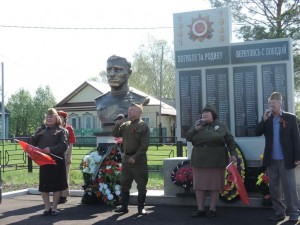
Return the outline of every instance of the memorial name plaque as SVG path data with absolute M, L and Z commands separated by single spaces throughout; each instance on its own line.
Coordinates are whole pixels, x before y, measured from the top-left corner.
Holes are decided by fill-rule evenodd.
M 201 67 L 219 65 L 228 65 L 229 63 L 229 48 L 230 47 L 226 46 L 224 47 L 206 48 L 202 49 L 184 50 L 175 52 L 175 64 L 176 68 L 182 68 Z
M 282 110 L 289 111 L 287 107 L 287 74 L 286 65 L 287 64 L 283 63 L 281 64 L 276 64 L 262 65 L 262 70 L 261 68 L 262 74 L 263 96 L 264 110 L 268 109 L 269 108 L 268 104 L 268 100 L 272 92 L 276 91 L 281 93 L 283 98 Z
M 202 109 L 202 100 L 201 96 L 202 96 L 201 92 L 202 88 L 201 77 L 201 70 L 191 70 L 189 71 L 179 71 L 179 84 L 180 98 L 181 132 L 181 138 L 185 138 L 188 131 L 191 127 L 200 117 L 200 113 Z
M 255 129 L 258 122 L 258 109 L 257 94 L 256 96 L 257 90 L 257 66 L 246 66 L 242 67 L 234 67 L 233 70 L 234 94 L 235 116 L 235 136 L 238 137 L 256 136 L 255 133 Z
M 259 43 L 251 44 L 251 42 L 250 42 L 246 44 L 233 46 L 231 48 L 231 63 L 234 64 L 239 64 L 261 62 L 280 61 L 289 59 L 289 47 L 288 49 L 289 44 L 288 41 L 277 41 L 279 42 Z
M 218 119 L 225 124 L 230 128 L 230 116 L 229 112 L 230 108 L 229 105 L 228 72 L 228 68 L 219 68 L 217 69 L 206 69 L 206 94 L 207 103 L 210 103 L 215 105 L 217 110 L 218 115 Z

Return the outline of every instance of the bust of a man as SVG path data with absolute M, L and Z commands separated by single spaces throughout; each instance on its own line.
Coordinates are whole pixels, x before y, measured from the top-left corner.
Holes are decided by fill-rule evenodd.
M 126 114 L 131 103 L 139 103 L 145 105 L 149 103 L 149 99 L 146 97 L 137 94 L 130 90 L 128 84 L 128 80 L 132 72 L 131 67 L 131 63 L 124 58 L 119 56 L 114 55 L 109 57 L 107 61 L 107 77 L 108 83 L 111 87 L 111 91 L 98 97 L 95 99 L 96 103 L 97 111 L 98 116 L 103 126 L 110 126 L 115 124 L 114 118 L 120 114 Z

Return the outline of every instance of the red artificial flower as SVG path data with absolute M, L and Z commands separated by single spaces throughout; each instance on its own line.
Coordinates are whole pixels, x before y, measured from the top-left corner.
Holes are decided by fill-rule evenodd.
M 105 167 L 104 166 L 101 170 L 101 171 L 104 175 L 106 172 L 107 171 Z
M 263 182 L 266 184 L 270 183 L 269 182 L 269 178 L 267 174 L 264 174 L 262 177 Z
M 110 154 L 113 155 L 115 155 L 116 154 L 116 150 L 114 149 L 112 149 Z

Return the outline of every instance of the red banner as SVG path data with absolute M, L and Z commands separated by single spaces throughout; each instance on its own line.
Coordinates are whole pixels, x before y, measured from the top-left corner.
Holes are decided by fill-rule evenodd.
M 226 168 L 231 174 L 233 177 L 234 181 L 233 181 L 236 187 L 238 192 L 239 192 L 240 197 L 244 204 L 248 206 L 250 204 L 247 192 L 244 185 L 243 181 L 240 175 L 240 174 L 237 169 L 234 165 L 232 161 Z
M 25 142 L 21 141 L 18 140 L 18 142 L 23 149 L 30 157 L 34 162 L 40 166 L 49 164 L 53 164 L 56 165 L 55 159 L 54 161 L 50 156 L 46 154 L 41 152 L 41 149 L 40 149 Z

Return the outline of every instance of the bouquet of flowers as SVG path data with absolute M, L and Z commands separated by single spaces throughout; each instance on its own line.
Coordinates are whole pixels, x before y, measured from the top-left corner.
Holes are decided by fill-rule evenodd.
M 191 168 L 190 163 L 187 159 L 187 161 L 183 161 L 174 168 L 171 175 L 171 179 L 173 183 L 184 188 L 186 190 L 184 191 L 189 191 L 193 184 L 193 179 L 192 166 Z
M 89 154 L 85 155 L 82 161 L 82 169 L 85 185 L 84 185 L 86 188 L 92 184 L 92 176 L 95 172 L 102 159 L 102 157 L 103 156 L 99 155 L 98 151 L 92 150 Z

